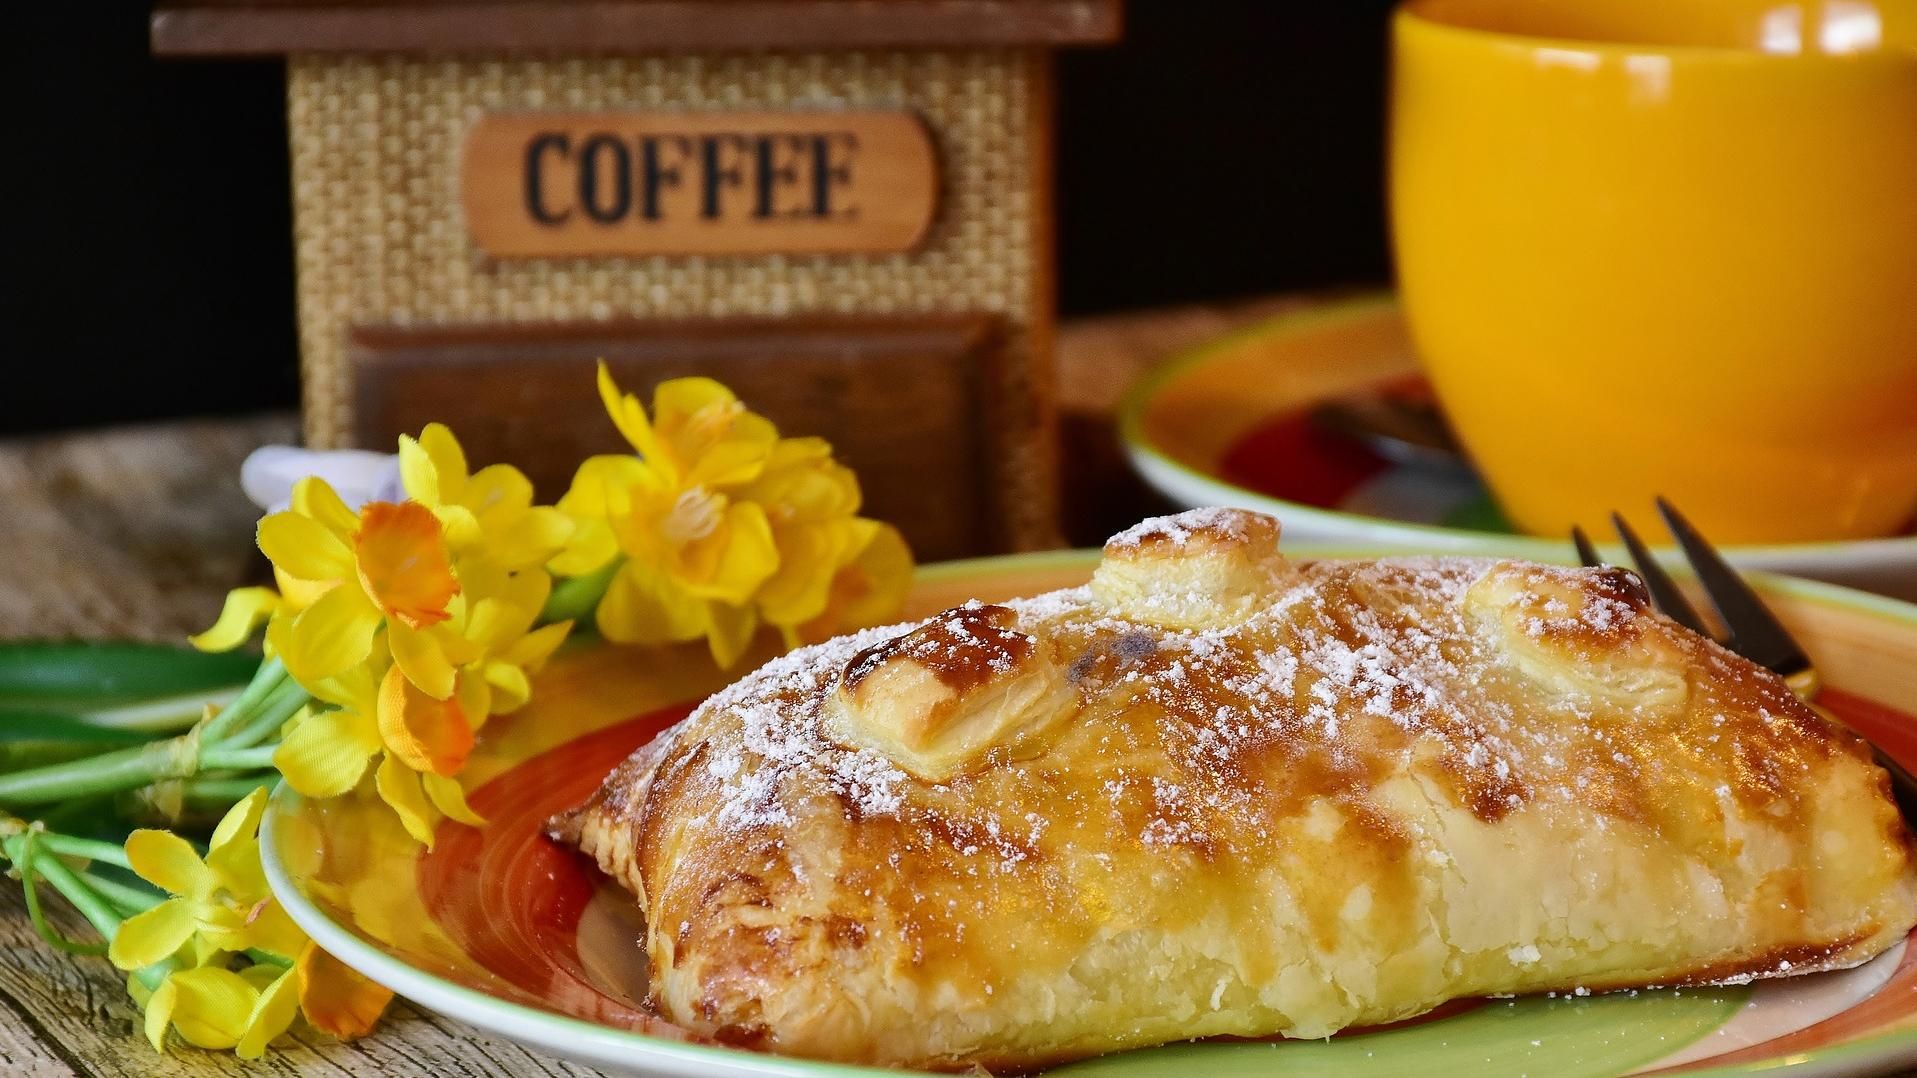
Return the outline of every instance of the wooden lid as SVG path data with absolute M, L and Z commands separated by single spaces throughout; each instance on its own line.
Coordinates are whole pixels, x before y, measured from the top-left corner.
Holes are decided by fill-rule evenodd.
M 268 55 L 297 52 L 633 53 L 741 49 L 1091 45 L 1115 41 L 1121 29 L 1122 0 L 566 0 L 161 0 L 151 19 L 152 47 L 156 54 L 185 56 Z

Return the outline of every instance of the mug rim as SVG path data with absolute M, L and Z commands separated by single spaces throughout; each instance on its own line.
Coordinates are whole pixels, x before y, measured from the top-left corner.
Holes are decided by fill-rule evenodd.
M 1786 65 L 1917 62 L 1917 50 L 1883 40 L 1873 47 L 1843 52 L 1775 52 L 1748 45 L 1680 43 L 1567 37 L 1474 25 L 1437 18 L 1425 10 L 1446 0 L 1402 0 L 1393 13 L 1393 34 L 1413 25 L 1422 31 L 1456 35 L 1491 47 L 1532 51 L 1543 49 L 1561 52 L 1590 54 L 1601 59 L 1651 55 L 1668 56 L 1687 60 Z M 1875 11 L 1882 0 L 1867 0 Z

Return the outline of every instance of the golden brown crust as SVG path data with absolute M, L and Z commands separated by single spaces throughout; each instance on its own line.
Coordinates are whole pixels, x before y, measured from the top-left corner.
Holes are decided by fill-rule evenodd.
M 1013 628 L 1017 614 L 1005 607 L 971 603 L 945 613 L 916 628 L 862 650 L 847 662 L 822 707 L 823 732 L 836 742 L 876 752 L 920 780 L 943 781 L 991 750 L 1003 761 L 1028 755 L 1046 729 L 1072 711 L 1072 695 L 1065 672 L 1034 638 Z
M 1778 679 L 1651 612 L 1632 574 L 1456 558 L 1289 564 L 1276 553 L 1276 523 L 1256 515 L 1214 510 L 1146 524 L 1113 542 L 1092 586 L 863 633 L 785 656 L 724 691 L 620 769 L 573 819 L 576 840 L 647 904 L 655 1002 L 669 1018 L 743 1044 L 848 1061 L 943 1067 L 1026 1065 L 1186 1037 L 1222 1034 L 1322 1036 L 1346 1025 L 1403 1019 L 1455 996 L 1744 978 L 1855 964 L 1904 935 L 1917 920 L 1917 889 L 1899 822 L 1865 750 L 1792 696 Z

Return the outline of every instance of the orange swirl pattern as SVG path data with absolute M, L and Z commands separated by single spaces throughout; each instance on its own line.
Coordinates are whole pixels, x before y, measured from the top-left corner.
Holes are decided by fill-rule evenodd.
M 500 775 L 470 796 L 470 803 L 489 823 L 483 830 L 453 824 L 440 828 L 434 848 L 421 854 L 417 866 L 418 885 L 428 914 L 480 964 L 520 989 L 551 1011 L 652 1035 L 690 1040 L 690 1034 L 603 988 L 586 970 L 577 951 L 577 930 L 582 913 L 599 888 L 610 887 L 587 859 L 547 838 L 543 830 L 547 818 L 584 800 L 622 759 L 687 713 L 690 702 L 646 714 L 567 742 Z

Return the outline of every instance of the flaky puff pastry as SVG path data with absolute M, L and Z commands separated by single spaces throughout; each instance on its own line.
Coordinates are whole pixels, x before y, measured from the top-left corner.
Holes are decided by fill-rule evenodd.
M 1270 517 L 1215 509 L 1147 522 L 1109 542 L 1091 586 L 998 605 L 966 605 L 918 625 L 873 630 L 788 654 L 719 694 L 616 771 L 589 803 L 554 824 L 645 905 L 653 1002 L 671 1020 L 727 1041 L 832 1060 L 928 1067 L 1025 1067 L 1135 1046 L 1214 1035 L 1321 1037 L 1347 1026 L 1404 1019 L 1457 996 L 1729 981 L 1855 965 L 1903 937 L 1917 920 L 1917 880 L 1886 780 L 1857 741 L 1797 701 L 1779 679 L 1652 612 L 1632 573 L 1458 558 L 1287 563 Z

